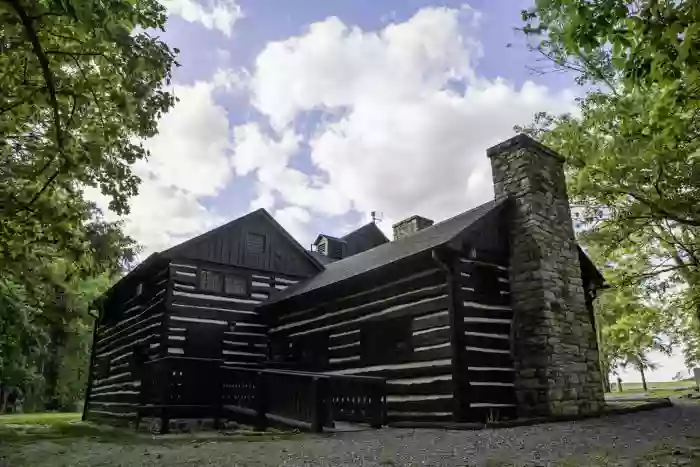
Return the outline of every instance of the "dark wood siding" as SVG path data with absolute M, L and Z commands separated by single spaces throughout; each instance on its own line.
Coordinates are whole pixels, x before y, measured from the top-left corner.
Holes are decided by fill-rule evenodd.
M 191 260 L 238 266 L 264 271 L 273 272 L 298 277 L 308 277 L 317 273 L 318 269 L 307 256 L 301 251 L 267 219 L 261 214 L 253 213 L 222 229 L 213 231 L 202 238 L 179 247 L 176 256 Z
M 210 357 L 223 358 L 228 365 L 259 366 L 267 359 L 267 327 L 256 311 L 257 305 L 276 293 L 298 282 L 301 278 L 205 262 L 196 262 L 184 259 L 173 260 L 170 266 L 170 276 L 172 283 L 171 299 L 168 304 L 167 335 L 167 353 L 195 357 Z M 219 292 L 200 290 L 199 279 L 204 271 L 222 274 L 222 285 L 226 281 L 225 276 L 245 278 L 248 284 L 246 295 L 226 294 L 223 289 Z M 195 340 L 202 341 L 200 345 L 190 342 Z
M 386 277 L 384 281 L 365 284 L 362 290 L 347 290 L 332 301 L 302 309 L 270 309 L 270 314 L 275 317 L 270 334 L 273 341 L 277 342 L 324 334 L 328 336 L 329 355 L 327 372 L 331 374 L 380 376 L 388 379 L 388 416 L 390 420 L 415 419 L 453 419 L 453 397 L 447 285 L 445 273 L 426 255 L 405 267 L 403 274 Z M 409 325 L 410 352 L 401 351 L 394 354 L 390 362 L 375 363 L 381 357 L 363 358 L 363 330 L 394 320 L 398 330 L 402 328 L 401 320 Z
M 511 326 L 513 315 L 510 304 L 508 270 L 502 256 L 472 248 L 456 258 L 453 265 L 455 273 L 455 311 L 459 324 L 463 326 L 456 337 L 459 341 L 461 371 L 465 372 L 457 391 L 464 413 L 460 414 L 461 419 L 473 421 L 484 421 L 490 418 L 514 418 L 516 414 L 514 384 L 514 369 L 511 351 Z
M 87 399 L 87 418 L 115 417 L 130 419 L 135 417 L 142 377 L 141 366 L 144 362 L 159 356 L 161 341 L 161 330 L 165 312 L 166 289 L 168 278 L 167 265 L 149 271 L 148 278 L 141 282 L 132 281 L 123 287 L 104 304 L 104 319 L 98 323 L 93 344 L 93 361 L 91 369 L 91 382 Z

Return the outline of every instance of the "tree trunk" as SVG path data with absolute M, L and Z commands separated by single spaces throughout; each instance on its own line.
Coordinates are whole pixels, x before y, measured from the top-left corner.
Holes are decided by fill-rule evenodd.
M 646 379 L 645 375 L 644 368 L 640 366 L 639 369 L 640 374 L 642 379 L 642 384 L 644 392 L 648 392 L 647 382 Z
M 1 414 L 5 413 L 7 404 L 7 400 L 9 395 L 9 386 L 0 385 L 0 414 Z
M 61 364 L 61 354 L 66 342 L 66 335 L 65 330 L 58 325 L 52 325 L 50 332 L 50 337 L 48 363 L 44 368 L 44 374 L 45 384 L 43 401 L 45 410 L 59 410 L 58 392 L 59 376 Z

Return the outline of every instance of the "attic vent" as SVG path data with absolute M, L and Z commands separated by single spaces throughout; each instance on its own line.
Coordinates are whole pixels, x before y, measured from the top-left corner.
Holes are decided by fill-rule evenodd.
M 248 233 L 246 237 L 246 241 L 247 251 L 251 253 L 255 253 L 259 254 L 264 253 L 265 249 L 265 236 L 261 234 L 255 233 Z
M 327 246 L 327 242 L 325 241 L 321 241 L 323 242 L 318 243 L 317 247 L 317 251 L 321 254 L 326 254 Z

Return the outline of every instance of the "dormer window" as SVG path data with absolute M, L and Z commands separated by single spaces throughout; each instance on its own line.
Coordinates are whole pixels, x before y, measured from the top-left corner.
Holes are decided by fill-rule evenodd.
M 314 244 L 318 253 L 336 259 L 342 259 L 345 255 L 345 242 L 344 240 L 326 235 L 319 235 Z

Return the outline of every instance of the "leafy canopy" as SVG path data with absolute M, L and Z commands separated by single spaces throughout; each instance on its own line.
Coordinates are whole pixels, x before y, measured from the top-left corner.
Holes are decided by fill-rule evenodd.
M 136 243 L 123 233 L 121 224 L 106 222 L 96 208 L 83 199 L 82 188 L 95 186 L 111 199 L 110 208 L 120 215 L 129 212 L 128 199 L 137 193 L 139 180 L 132 170 L 133 164 L 149 155 L 140 142 L 156 133 L 158 118 L 175 104 L 174 96 L 167 90 L 177 54 L 149 31 L 163 30 L 166 18 L 164 9 L 157 0 L 3 0 L 0 9 L 0 384 L 16 385 L 40 404 L 50 401 L 58 407 L 78 400 L 84 387 L 92 322 L 87 307 L 129 266 L 138 250 Z
M 650 335 L 673 334 L 684 342 L 688 363 L 699 357 L 697 316 L 700 309 L 700 137 L 700 3 L 693 1 L 641 0 L 637 1 L 603 0 L 593 2 L 578 0 L 537 0 L 532 8 L 523 12 L 524 32 L 536 44 L 532 47 L 558 69 L 573 71 L 588 91 L 579 101 L 578 114 L 558 116 L 539 113 L 531 126 L 521 128 L 567 156 L 570 193 L 582 232 L 581 239 L 590 248 L 600 250 L 600 258 L 610 266 L 605 276 L 613 276 L 616 289 L 609 298 L 601 298 L 599 305 L 615 310 L 607 319 L 604 340 L 620 354 L 657 347 L 658 343 L 627 331 L 646 328 Z M 653 301 L 663 296 L 663 303 Z

